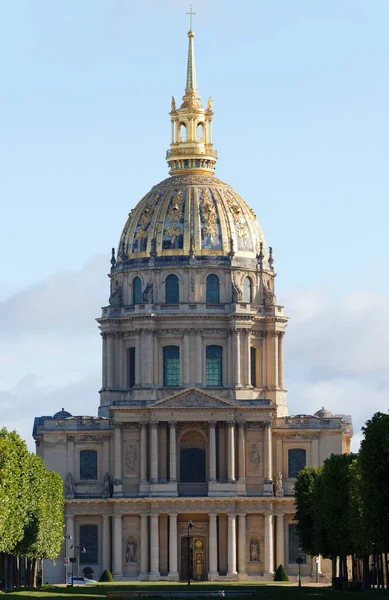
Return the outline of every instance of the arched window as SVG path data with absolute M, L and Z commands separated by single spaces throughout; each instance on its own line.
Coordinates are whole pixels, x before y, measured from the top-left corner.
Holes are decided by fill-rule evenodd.
M 250 366 L 251 380 L 251 384 L 254 388 L 257 387 L 256 374 L 256 348 L 251 346 L 250 349 Z
M 80 453 L 80 480 L 95 480 L 98 478 L 97 457 L 97 450 L 81 450 Z
M 142 290 L 141 281 L 139 277 L 136 277 L 133 281 L 133 304 L 140 304 L 142 301 Z
M 298 474 L 306 465 L 306 450 L 298 448 L 288 449 L 288 478 L 296 478 Z
M 206 454 L 204 449 L 200 448 L 193 448 L 190 447 L 186 448 L 181 448 L 180 453 L 180 483 L 199 482 L 206 482 Z
M 218 304 L 220 300 L 219 295 L 219 278 L 214 274 L 212 274 L 207 277 L 206 284 L 206 304 Z
M 202 142 L 204 139 L 204 124 L 202 123 L 198 123 L 197 126 L 197 142 Z
M 179 281 L 177 275 L 169 275 L 166 279 L 166 283 L 165 287 L 166 291 L 166 304 L 175 304 L 179 303 Z
M 178 346 L 167 346 L 163 348 L 163 374 L 164 386 L 169 387 L 175 387 L 180 385 L 180 350 Z
M 222 347 L 214 345 L 206 347 L 206 386 L 222 386 Z
M 252 282 L 250 278 L 246 277 L 244 280 L 244 295 L 243 293 L 244 298 L 244 302 L 249 303 L 253 302 L 252 301 Z
M 131 388 L 135 386 L 135 362 L 136 360 L 135 347 L 131 347 L 127 349 L 127 387 Z
M 180 137 L 179 141 L 182 142 L 186 142 L 186 127 L 185 123 L 180 123 L 179 135 Z

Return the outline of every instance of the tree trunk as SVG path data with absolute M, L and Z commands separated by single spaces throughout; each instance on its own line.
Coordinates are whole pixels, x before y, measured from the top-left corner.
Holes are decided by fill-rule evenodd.
M 35 557 L 32 561 L 32 585 L 35 589 L 37 586 L 37 560 Z
M 15 587 L 20 588 L 20 558 L 17 554 L 15 557 L 14 565 L 15 563 Z
M 385 565 L 386 583 L 386 588 L 388 592 L 389 590 L 389 554 L 387 553 L 384 554 Z
M 369 557 L 370 556 L 366 555 L 362 558 L 363 571 L 362 582 L 362 589 L 366 590 L 369 589 L 370 585 L 369 578 Z

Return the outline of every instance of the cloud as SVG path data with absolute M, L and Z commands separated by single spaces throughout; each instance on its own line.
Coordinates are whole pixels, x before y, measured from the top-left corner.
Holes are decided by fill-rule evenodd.
M 57 273 L 39 284 L 29 287 L 3 299 L 0 305 L 0 405 L 4 426 L 18 430 L 30 443 L 34 416 L 51 415 L 63 407 L 73 414 L 96 414 L 99 403 L 98 391 L 101 384 L 101 342 L 95 318 L 99 316 L 101 306 L 106 304 L 109 292 L 106 257 L 95 256 L 77 272 Z M 312 414 L 323 406 L 335 413 L 351 414 L 353 418 L 355 434 L 353 449 L 358 449 L 361 425 L 377 411 L 387 411 L 389 402 L 389 354 L 386 349 L 389 336 L 389 317 L 385 309 L 389 300 L 388 296 L 359 291 L 338 298 L 330 288 L 315 288 L 296 292 L 285 293 L 282 299 L 286 312 L 291 318 L 285 338 L 285 376 L 290 414 Z

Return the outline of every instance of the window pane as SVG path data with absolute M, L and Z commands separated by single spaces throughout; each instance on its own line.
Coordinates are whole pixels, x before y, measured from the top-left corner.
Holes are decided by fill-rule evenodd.
M 208 346 L 206 349 L 206 385 L 211 386 L 222 386 L 222 348 L 219 346 Z
M 140 278 L 136 277 L 133 282 L 133 304 L 140 304 L 142 301 L 142 297 L 141 282 Z
M 306 451 L 303 449 L 288 449 L 288 477 L 293 478 L 297 477 L 298 473 L 302 469 L 306 466 Z
M 250 278 L 246 277 L 244 280 L 244 302 L 251 303 L 252 301 L 252 283 Z
M 163 349 L 164 363 L 164 385 L 169 387 L 174 386 L 180 386 L 180 360 L 179 347 L 175 346 L 168 346 Z
M 289 524 L 289 555 L 288 560 L 289 564 L 295 564 L 297 559 L 300 556 L 304 562 L 301 564 L 306 564 L 306 556 L 300 549 L 300 543 L 296 528 L 296 524 Z
M 253 346 L 250 349 L 250 359 L 251 379 L 251 384 L 253 387 L 257 387 L 256 382 L 256 350 Z
M 98 564 L 98 525 L 80 525 L 80 564 Z M 81 552 L 81 549 L 84 547 L 86 551 L 85 553 Z
M 207 277 L 206 284 L 206 303 L 210 304 L 213 303 L 219 303 L 219 279 L 216 275 L 212 274 Z
M 136 361 L 135 348 L 133 347 L 127 349 L 127 387 L 131 388 L 135 386 L 135 359 Z
M 80 453 L 80 480 L 97 480 L 97 451 L 93 450 L 82 450 Z
M 169 275 L 166 280 L 166 303 L 179 303 L 179 282 L 177 276 L 173 275 Z

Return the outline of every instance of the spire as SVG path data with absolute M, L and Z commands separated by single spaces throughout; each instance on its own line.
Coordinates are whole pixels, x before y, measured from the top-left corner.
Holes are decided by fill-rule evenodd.
M 190 91 L 197 91 L 196 70 L 195 64 L 194 47 L 194 37 L 195 35 L 191 28 L 188 34 L 189 41 L 188 58 L 187 69 L 186 89 L 185 91 L 187 96 Z
M 171 147 L 166 156 L 170 169 L 170 175 L 182 173 L 204 173 L 213 174 L 217 157 L 212 142 L 212 98 L 209 98 L 206 110 L 202 107 L 197 88 L 194 48 L 194 33 L 192 27 L 192 18 L 194 14 L 190 6 L 190 12 L 185 14 L 190 15 L 190 28 L 188 34 L 189 41 L 187 71 L 185 94 L 181 106 L 177 108 L 175 99 L 172 97 L 170 117 L 171 115 L 172 131 Z

